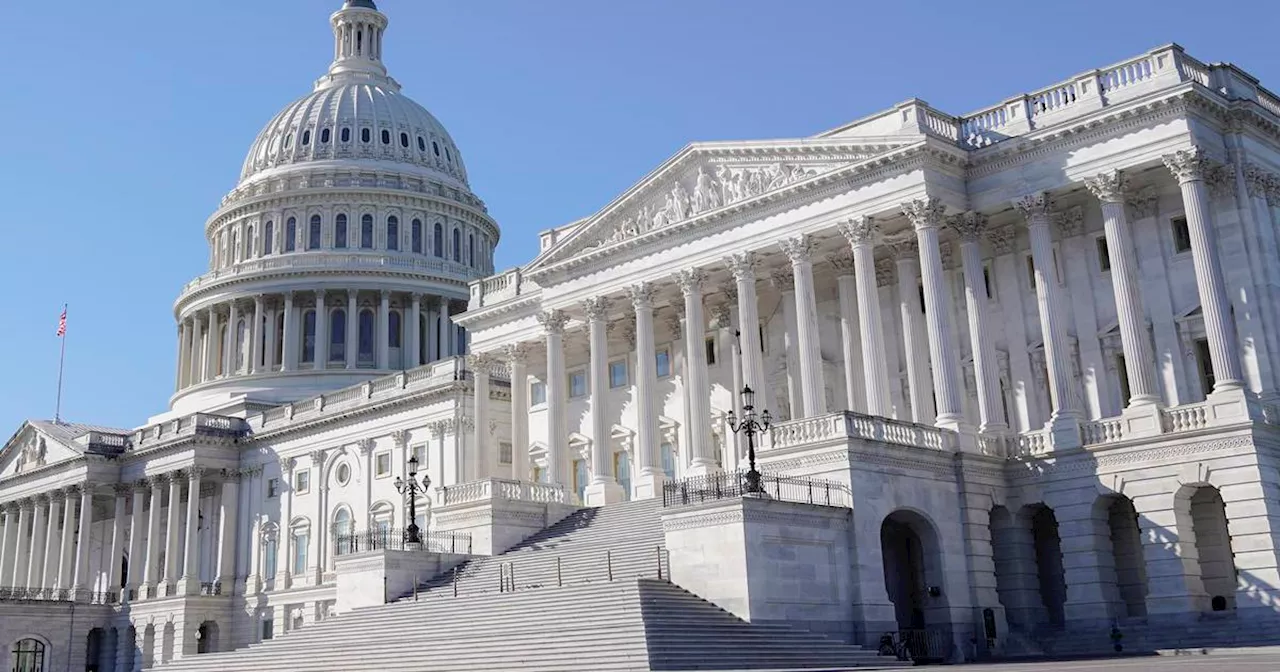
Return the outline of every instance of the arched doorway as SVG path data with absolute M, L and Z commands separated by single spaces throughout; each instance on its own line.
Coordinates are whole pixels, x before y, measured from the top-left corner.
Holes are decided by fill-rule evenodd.
M 16 641 L 11 650 L 12 672 L 46 672 L 46 646 L 44 642 L 33 638 L 26 638 Z
M 104 652 L 105 642 L 105 631 L 101 628 L 92 628 L 86 637 L 85 672 L 99 672 L 103 669 L 100 663 Z
M 1100 561 L 1110 561 L 1114 568 L 1114 593 L 1107 597 L 1117 605 L 1116 615 L 1133 618 L 1146 616 L 1147 577 L 1144 554 L 1137 514 L 1132 501 L 1128 497 L 1116 494 L 1099 498 L 1095 506 L 1098 519 L 1106 521 L 1099 539 Z
M 941 660 L 947 656 L 950 648 L 950 622 L 947 599 L 943 586 L 942 558 L 936 528 L 921 514 L 907 510 L 898 510 L 886 517 L 881 526 L 881 545 L 886 592 L 895 609 L 895 617 L 902 639 L 914 661 Z
M 218 651 L 218 624 L 214 621 L 204 621 L 199 627 L 197 631 L 197 653 L 201 654 Z
M 1056 516 L 1051 508 L 1042 504 L 1029 506 L 1024 513 L 1030 522 L 1037 570 L 1037 583 L 1042 603 L 1047 613 L 1049 623 L 1059 626 L 1065 624 L 1065 613 L 1066 589 L 1060 540 Z
M 153 667 L 157 661 L 156 652 L 156 646 L 157 634 L 155 624 L 147 624 L 144 628 L 143 634 L 142 647 L 140 653 L 143 667 L 148 668 Z
M 1203 587 L 1209 598 L 1209 606 L 1212 611 L 1230 611 L 1235 609 L 1236 572 L 1224 502 L 1218 489 L 1207 485 L 1193 489 L 1188 499 L 1192 528 Z

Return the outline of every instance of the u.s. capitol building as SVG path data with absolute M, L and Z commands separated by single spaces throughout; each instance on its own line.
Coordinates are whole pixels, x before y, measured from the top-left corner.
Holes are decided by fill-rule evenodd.
M 1202 63 L 1172 44 L 957 118 L 916 99 L 808 138 L 689 144 L 597 213 L 540 234 L 535 258 L 503 272 L 491 266 L 501 231 L 469 184 L 462 152 L 436 117 L 404 95 L 380 59 L 388 21 L 371 0 L 348 0 L 332 17 L 335 58 L 312 91 L 277 114 L 252 143 L 237 184 L 204 225 L 210 263 L 176 298 L 176 385 L 167 410 L 127 430 L 35 419 L 20 426 L 0 454 L 0 668 L 26 671 L 172 669 L 676 669 L 697 655 L 706 669 L 834 667 L 898 662 L 873 655 L 886 633 L 910 657 L 939 659 L 1150 648 L 1171 643 L 1264 643 L 1280 624 L 1280 99 L 1235 65 Z M 772 423 L 752 434 L 734 429 L 768 409 Z M 752 658 L 715 648 L 742 635 Z

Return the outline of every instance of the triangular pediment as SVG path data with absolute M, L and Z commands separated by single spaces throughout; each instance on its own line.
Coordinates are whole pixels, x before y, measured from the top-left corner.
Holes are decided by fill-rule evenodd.
M 908 138 L 898 142 L 861 143 L 847 140 L 805 140 L 758 143 L 713 143 L 689 145 L 599 212 L 586 219 L 545 250 L 523 270 L 526 274 L 590 252 L 624 244 L 652 232 L 681 225 L 729 208 L 739 208 L 752 201 L 855 164 L 859 164 L 909 143 Z
M 76 458 L 82 455 L 82 451 L 73 443 L 42 429 L 39 424 L 52 424 L 28 421 L 21 427 L 0 451 L 0 478 L 16 475 Z

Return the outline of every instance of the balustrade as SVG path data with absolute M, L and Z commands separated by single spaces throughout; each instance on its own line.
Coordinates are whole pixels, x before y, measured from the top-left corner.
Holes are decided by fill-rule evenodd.
M 955 432 L 935 427 L 846 411 L 837 413 L 776 423 L 769 431 L 770 440 L 761 452 L 801 446 L 828 441 L 838 441 L 853 438 L 877 441 L 890 444 L 916 447 L 934 450 L 956 450 Z

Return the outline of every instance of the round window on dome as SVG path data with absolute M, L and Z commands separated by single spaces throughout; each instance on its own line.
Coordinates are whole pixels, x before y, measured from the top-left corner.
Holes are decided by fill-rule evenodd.
M 364 143 L 369 143 L 371 140 L 371 132 L 369 128 L 361 129 L 361 141 Z
M 400 133 L 400 143 L 403 148 L 409 148 L 409 137 L 407 133 Z
M 344 464 L 339 465 L 336 471 L 336 480 L 339 485 L 346 485 L 350 482 L 351 476 L 351 469 L 345 462 Z
M 381 140 L 382 144 L 387 145 L 391 144 L 391 135 L 389 130 L 384 129 L 381 133 Z
M 350 142 L 351 137 L 350 128 L 342 128 L 340 135 L 340 141 L 344 143 Z
M 331 137 L 331 132 L 329 128 L 325 128 L 321 130 L 320 141 L 323 144 L 329 144 Z
M 422 136 L 418 136 L 417 141 L 419 150 L 422 152 L 426 152 L 426 147 L 424 138 Z

